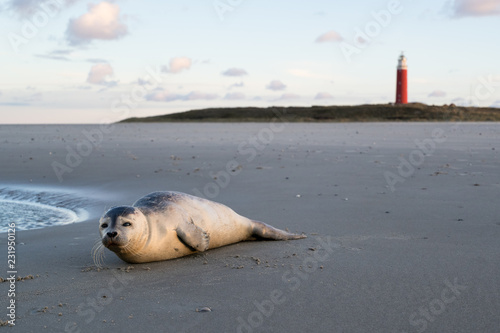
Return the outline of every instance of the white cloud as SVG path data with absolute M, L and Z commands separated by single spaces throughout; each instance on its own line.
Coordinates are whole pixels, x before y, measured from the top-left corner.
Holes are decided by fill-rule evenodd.
M 246 70 L 239 68 L 230 68 L 223 72 L 222 71 L 222 75 L 227 76 L 243 76 L 248 74 L 246 71 Z
M 34 93 L 24 98 L 24 101 L 27 102 L 34 102 L 41 101 L 42 99 L 42 93 Z
M 192 60 L 190 58 L 186 57 L 175 57 L 170 60 L 169 67 L 165 66 L 163 66 L 162 70 L 163 72 L 172 73 L 174 74 L 182 72 L 184 70 L 189 70 L 192 64 Z
M 317 37 L 315 41 L 316 43 L 333 42 L 341 42 L 343 39 L 340 34 L 335 31 L 331 30 L 333 31 L 329 31 Z
M 11 0 L 7 2 L 7 8 L 15 12 L 22 17 L 28 17 L 40 12 L 50 13 L 51 14 L 56 13 L 61 10 L 64 5 L 68 6 L 78 1 L 78 0 L 19 0 Z
M 490 105 L 490 107 L 499 108 L 500 108 L 500 100 L 497 100 L 493 102 L 494 103 Z
M 458 17 L 471 16 L 475 16 L 500 15 L 500 0 L 455 0 L 453 8 L 454 12 L 454 16 Z
M 281 101 L 292 100 L 299 99 L 300 97 L 299 95 L 292 93 L 286 93 L 284 94 L 283 94 L 276 100 Z
M 234 88 L 239 88 L 244 87 L 244 82 L 238 82 L 240 83 L 235 83 L 230 86 L 229 85 L 229 89 Z
M 67 61 L 71 60 L 66 56 L 68 56 L 73 52 L 70 50 L 55 50 L 45 54 L 36 54 L 35 56 L 37 57 L 49 59 L 54 60 L 58 60 Z
M 147 101 L 168 102 L 180 100 L 183 101 L 206 100 L 211 100 L 215 99 L 219 97 L 218 95 L 209 93 L 205 93 L 198 91 L 193 91 L 185 95 L 172 93 L 164 89 L 159 89 L 151 94 L 150 94 L 145 97 Z
M 39 4 L 39 0 L 12 0 L 8 2 L 8 8 L 18 13 L 19 15 L 24 16 L 30 15 L 34 13 L 35 9 L 36 8 L 37 8 Z
M 99 85 L 103 85 L 109 87 L 114 86 L 118 83 L 115 81 L 106 81 L 107 77 L 113 76 L 113 70 L 110 64 L 106 63 L 99 63 L 92 66 L 88 75 L 87 82 L 91 84 Z
M 440 90 L 436 90 L 432 92 L 427 96 L 430 97 L 445 97 L 447 95 L 446 92 Z
M 174 101 L 179 99 L 179 95 L 171 93 L 166 90 L 162 90 L 160 89 L 146 96 L 145 99 L 149 101 L 155 101 L 159 102 L 162 101 L 167 102 Z
M 31 93 L 28 95 L 17 96 L 13 96 L 11 101 L 1 103 L 0 105 L 13 106 L 23 106 L 30 105 L 34 102 L 38 102 L 42 100 L 43 95 L 39 92 L 34 92 L 36 93 Z M 35 90 L 33 89 L 28 89 L 31 90 Z
M 452 100 L 452 104 L 453 103 L 459 106 L 466 106 L 467 104 L 467 103 L 466 99 L 459 97 L 461 98 L 456 98 Z
M 151 81 L 145 79 L 139 78 L 138 78 L 136 82 L 137 82 L 137 84 L 141 86 L 150 85 L 151 83 Z
M 245 94 L 240 92 L 234 92 L 232 93 L 228 93 L 224 98 L 224 99 L 229 100 L 241 100 L 246 98 Z
M 278 80 L 273 80 L 265 87 L 270 90 L 277 91 L 284 90 L 286 87 L 287 86 L 280 81 Z
M 67 30 L 67 37 L 70 43 L 74 45 L 83 44 L 87 43 L 94 39 L 109 40 L 119 39 L 128 33 L 128 27 L 121 21 L 120 14 L 120 7 L 116 4 L 104 1 L 96 5 L 89 5 L 89 11 L 85 14 L 76 19 L 70 20 Z
M 204 93 L 202 92 L 197 91 L 193 91 L 188 94 L 182 97 L 184 98 L 181 99 L 186 100 L 212 100 L 217 98 L 218 96 L 215 94 Z
M 325 92 L 321 92 L 319 93 L 315 96 L 316 101 L 317 100 L 320 100 L 331 99 L 335 98 L 329 93 Z

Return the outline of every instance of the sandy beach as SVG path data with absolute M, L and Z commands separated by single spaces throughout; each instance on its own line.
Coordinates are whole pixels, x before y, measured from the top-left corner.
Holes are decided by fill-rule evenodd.
M 309 124 L 272 122 L 229 124 L 204 123 L 124 124 L 109 126 L 87 125 L 0 125 L 1 169 L 0 188 L 51 188 L 67 191 L 86 199 L 87 221 L 61 226 L 16 232 L 16 259 L 17 277 L 25 278 L 15 284 L 15 326 L 3 329 L 15 332 L 412 332 L 499 332 L 500 326 L 500 222 L 498 204 L 500 185 L 500 123 L 349 123 Z M 227 205 L 240 214 L 294 232 L 307 234 L 307 239 L 282 242 L 245 242 L 170 261 L 129 265 L 107 250 L 103 269 L 96 269 L 90 251 L 98 239 L 98 216 L 114 205 L 132 204 L 138 198 L 156 190 L 173 190 L 201 196 Z M 0 283 L 0 320 L 7 321 L 10 282 Z M 7 262 L 7 233 L 0 234 L 2 262 Z M 0 277 L 8 278 L 7 268 L 3 263 Z

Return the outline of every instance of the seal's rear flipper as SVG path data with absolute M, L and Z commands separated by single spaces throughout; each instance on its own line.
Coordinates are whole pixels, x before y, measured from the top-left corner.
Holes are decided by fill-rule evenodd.
M 251 220 L 252 224 L 252 236 L 258 239 L 279 240 L 289 240 L 302 239 L 308 237 L 303 234 L 295 234 L 286 232 L 286 231 L 275 228 L 265 223 L 253 220 Z

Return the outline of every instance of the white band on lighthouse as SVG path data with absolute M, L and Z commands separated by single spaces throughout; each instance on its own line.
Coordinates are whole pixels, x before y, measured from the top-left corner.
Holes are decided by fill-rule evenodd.
M 398 62 L 398 69 L 402 69 L 406 70 L 407 68 L 407 60 L 405 56 L 403 55 L 405 54 L 401 54 L 401 55 Z

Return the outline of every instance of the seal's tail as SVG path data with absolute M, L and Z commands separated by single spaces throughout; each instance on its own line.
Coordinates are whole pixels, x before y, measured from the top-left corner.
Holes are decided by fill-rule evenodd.
M 251 220 L 252 224 L 252 236 L 258 239 L 277 240 L 289 240 L 302 239 L 308 237 L 303 234 L 296 234 L 290 233 L 285 231 L 271 226 L 265 223 L 253 220 Z

